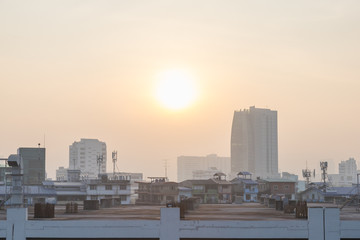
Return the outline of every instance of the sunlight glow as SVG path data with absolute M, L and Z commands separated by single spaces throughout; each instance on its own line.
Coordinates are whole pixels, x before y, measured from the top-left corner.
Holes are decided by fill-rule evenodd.
M 194 84 L 194 81 L 191 76 L 187 73 L 183 71 L 177 70 L 169 70 L 160 74 L 159 79 L 160 80 L 157 86 L 156 96 L 159 102 L 166 107 L 173 110 L 178 110 L 187 107 L 195 100 L 196 92 Z

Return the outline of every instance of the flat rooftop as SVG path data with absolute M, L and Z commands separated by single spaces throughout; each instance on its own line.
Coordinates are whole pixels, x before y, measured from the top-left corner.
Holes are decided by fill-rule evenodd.
M 278 211 L 273 208 L 269 208 L 259 203 L 245 203 L 241 204 L 201 204 L 198 209 L 189 211 L 185 215 L 184 220 L 229 220 L 252 221 L 286 220 L 306 220 L 295 218 L 295 214 L 287 214 L 282 211 Z M 78 213 L 65 213 L 65 206 L 56 206 L 55 211 L 55 218 L 51 218 L 54 220 L 119 220 L 123 219 L 132 220 L 160 220 L 160 209 L 166 206 L 122 205 L 122 206 L 111 208 L 103 208 L 99 210 L 82 210 L 82 206 L 79 206 Z M 340 212 L 340 220 L 360 220 L 360 211 L 357 211 L 355 207 L 345 207 Z M 28 207 L 28 220 L 34 220 L 34 207 Z M 330 204 L 309 204 L 310 207 L 337 207 L 336 205 Z M 4 220 L 6 217 L 6 210 L 0 210 L 0 219 Z

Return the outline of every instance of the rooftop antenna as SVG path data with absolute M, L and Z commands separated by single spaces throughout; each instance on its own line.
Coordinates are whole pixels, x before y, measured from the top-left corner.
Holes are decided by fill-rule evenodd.
M 113 151 L 112 154 L 113 168 L 113 179 L 115 176 L 115 170 L 117 159 L 117 151 Z
M 168 169 L 167 159 L 163 160 L 164 161 L 165 175 L 166 180 L 167 178 L 167 167 Z
M 303 169 L 302 172 L 303 177 L 306 179 L 306 188 L 310 187 L 309 186 L 310 180 L 313 174 L 313 178 L 315 178 L 315 170 L 314 168 L 313 173 L 309 168 L 308 170 L 307 162 L 306 160 L 306 169 Z
M 320 166 L 322 171 L 321 177 L 323 182 L 324 192 L 326 192 L 326 184 L 327 172 L 328 164 L 325 160 L 324 162 L 320 162 Z
M 100 174 L 101 166 L 103 162 L 103 155 L 97 155 L 97 163 L 99 167 L 99 171 L 98 176 L 99 178 Z

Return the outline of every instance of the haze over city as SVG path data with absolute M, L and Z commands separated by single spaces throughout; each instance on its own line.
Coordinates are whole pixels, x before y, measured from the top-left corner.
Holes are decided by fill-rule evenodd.
M 0 157 L 7 157 L 21 147 L 37 147 L 38 143 L 46 147 L 46 168 L 48 177 L 55 178 L 55 170 L 60 166 L 69 166 L 69 145 L 83 138 L 95 138 L 107 143 L 108 155 L 108 170 L 111 171 L 111 151 L 118 150 L 118 166 L 120 171 L 143 172 L 145 176 L 164 176 L 164 159 L 168 164 L 168 174 L 171 180 L 176 180 L 176 158 L 181 155 L 200 156 L 215 153 L 221 156 L 230 156 L 231 125 L 234 111 L 254 106 L 278 111 L 278 138 L 279 170 L 299 174 L 307 162 L 308 168 L 319 168 L 319 161 L 326 160 L 333 165 L 329 172 L 335 172 L 337 163 L 350 157 L 360 159 L 359 101 L 360 51 L 360 17 L 358 13 L 360 1 L 303 1 L 295 3 L 286 1 L 160 1 L 0 1 L 0 82 L 1 92 Z M 172 92 L 174 84 L 174 80 L 178 95 Z

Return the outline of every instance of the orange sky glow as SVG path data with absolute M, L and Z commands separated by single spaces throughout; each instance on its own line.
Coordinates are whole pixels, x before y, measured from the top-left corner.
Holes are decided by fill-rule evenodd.
M 145 176 L 164 176 L 164 160 L 168 160 L 168 173 L 171 180 L 176 180 L 176 158 L 181 155 L 201 156 L 214 153 L 223 156 L 230 156 L 230 141 L 231 123 L 234 111 L 254 106 L 278 111 L 279 147 L 279 170 L 300 174 L 307 161 L 309 168 L 319 168 L 319 161 L 330 161 L 330 172 L 337 172 L 337 163 L 350 157 L 360 160 L 360 93 L 360 28 L 359 1 L 264 1 L 186 1 L 59 1 L 35 0 L 31 1 L 0 1 L 0 87 L 1 91 L 0 158 L 15 153 L 18 147 L 36 147 L 38 143 L 44 144 L 45 134 L 47 175 L 55 179 L 55 170 L 60 166 L 68 167 L 69 145 L 83 138 L 96 138 L 107 143 L 108 157 L 114 149 L 118 151 L 118 167 L 120 171 L 143 172 Z M 185 107 L 175 110 L 164 107 L 154 95 L 160 73 L 173 69 L 188 72 L 196 89 L 195 97 Z M 108 158 L 108 171 L 112 169 L 110 156 Z

